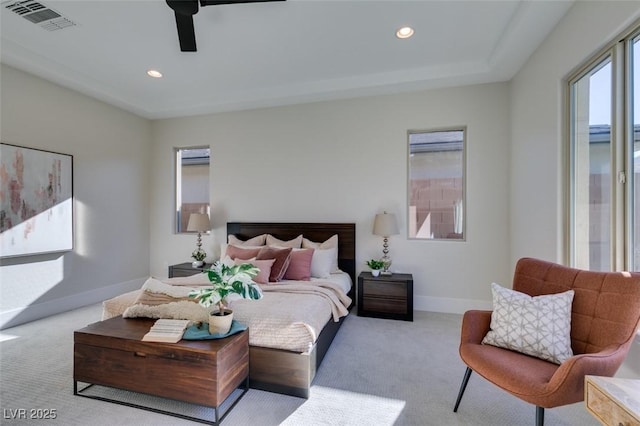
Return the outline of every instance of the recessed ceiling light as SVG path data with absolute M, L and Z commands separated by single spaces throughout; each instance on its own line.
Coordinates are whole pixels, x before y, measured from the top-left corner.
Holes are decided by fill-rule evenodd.
M 147 71 L 147 74 L 151 77 L 156 78 L 160 78 L 163 76 L 162 73 L 156 70 L 151 69 Z
M 414 32 L 413 28 L 406 26 L 397 30 L 396 35 L 397 38 L 404 39 L 411 37 L 414 33 Z

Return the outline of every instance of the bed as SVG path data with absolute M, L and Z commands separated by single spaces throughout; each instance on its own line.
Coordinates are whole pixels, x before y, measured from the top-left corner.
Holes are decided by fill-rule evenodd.
M 307 296 L 303 294 L 282 292 L 278 287 L 295 287 L 294 283 L 283 282 L 273 286 L 262 286 L 265 298 L 279 306 L 291 307 L 285 314 L 293 319 L 295 325 L 277 333 L 271 332 L 265 334 L 263 324 L 249 321 L 252 309 L 258 311 L 271 305 L 252 301 L 239 301 L 233 308 L 235 317 L 240 320 L 244 317 L 250 329 L 250 387 L 299 397 L 308 398 L 310 386 L 316 372 L 348 312 L 355 302 L 355 224 L 335 223 L 283 223 L 229 222 L 227 226 L 227 234 L 245 241 L 264 234 L 268 234 L 277 239 L 287 241 L 302 235 L 309 240 L 322 243 L 337 234 L 338 238 L 338 257 L 337 261 L 340 272 L 313 284 L 333 286 L 336 277 L 349 298 L 342 298 L 342 303 L 351 302 L 349 306 L 340 306 L 342 311 L 340 315 L 326 313 L 326 302 L 319 301 L 319 297 Z M 313 310 L 314 305 L 329 318 L 315 318 L 309 325 L 305 322 L 303 327 L 297 319 L 296 305 L 311 302 L 309 310 Z M 109 305 L 110 315 L 103 315 L 103 319 L 120 313 L 131 304 L 137 293 L 133 292 L 105 302 L 105 313 Z M 309 332 L 302 346 L 281 346 L 279 340 L 286 341 L 285 337 L 292 331 L 297 330 L 299 335 L 304 335 L 307 328 Z M 268 322 L 278 323 L 275 314 L 272 322 L 268 310 L 260 313 L 263 317 L 266 311 Z M 189 305 L 196 305 L 190 302 L 184 302 Z

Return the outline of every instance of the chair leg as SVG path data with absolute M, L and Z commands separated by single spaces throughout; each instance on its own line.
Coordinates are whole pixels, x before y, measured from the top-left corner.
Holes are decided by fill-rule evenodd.
M 544 426 L 544 408 L 539 406 L 536 406 L 536 426 Z
M 472 370 L 471 368 L 467 367 L 462 381 L 457 399 L 454 407 L 453 412 L 457 412 L 458 407 L 462 398 L 463 394 L 464 393 L 470 377 Z

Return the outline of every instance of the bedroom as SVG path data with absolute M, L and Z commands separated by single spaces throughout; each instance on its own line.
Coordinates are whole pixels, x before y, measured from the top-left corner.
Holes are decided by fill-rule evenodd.
M 415 280 L 415 306 L 417 310 L 455 313 L 490 303 L 490 282 L 509 283 L 515 259 L 528 255 L 553 260 L 563 259 L 562 194 L 560 81 L 569 72 L 640 15 L 637 4 L 624 2 L 612 7 L 599 3 L 575 5 L 511 81 L 251 110 L 150 121 L 4 65 L 1 73 L 2 141 L 73 154 L 77 221 L 75 251 L 61 256 L 42 256 L 2 264 L 2 323 L 18 323 L 100 301 L 140 286 L 146 275 L 165 275 L 168 265 L 186 261 L 195 241 L 192 235 L 175 235 L 171 232 L 172 204 L 172 147 L 181 144 L 211 144 L 215 154 L 211 178 L 213 234 L 204 237 L 204 246 L 214 249 L 224 237 L 224 227 L 228 220 L 356 222 L 359 270 L 365 269 L 364 260 L 379 254 L 382 241 L 370 233 L 375 214 L 383 210 L 395 211 L 402 233 L 390 239 L 394 270 L 412 272 Z M 426 128 L 465 123 L 475 136 L 468 157 L 469 239 L 464 243 L 412 241 L 403 236 L 406 225 L 406 130 L 412 128 Z M 367 191 L 372 185 L 378 188 L 375 195 Z

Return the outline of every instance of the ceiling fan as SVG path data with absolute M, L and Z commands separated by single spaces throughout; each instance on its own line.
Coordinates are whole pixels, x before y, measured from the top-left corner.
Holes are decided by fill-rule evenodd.
M 166 2 L 171 9 L 173 9 L 175 16 L 180 47 L 181 51 L 186 52 L 193 52 L 197 51 L 196 46 L 195 34 L 193 20 L 193 16 L 198 12 L 199 6 L 203 6 L 230 4 L 263 2 L 280 1 L 287 1 L 285 0 L 166 0 Z

